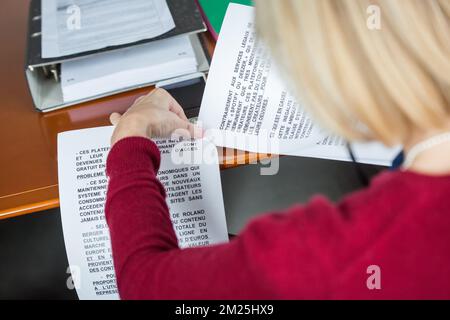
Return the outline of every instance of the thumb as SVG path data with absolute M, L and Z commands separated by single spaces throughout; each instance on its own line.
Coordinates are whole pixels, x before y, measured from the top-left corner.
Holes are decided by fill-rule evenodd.
M 179 119 L 177 125 L 178 129 L 176 129 L 173 133 L 173 135 L 177 136 L 181 136 L 185 138 L 192 139 L 199 139 L 203 137 L 203 131 L 200 127 L 196 126 L 190 122 L 185 120 Z
M 112 125 L 116 126 L 121 118 L 121 115 L 119 113 L 115 112 L 110 115 L 109 119 Z

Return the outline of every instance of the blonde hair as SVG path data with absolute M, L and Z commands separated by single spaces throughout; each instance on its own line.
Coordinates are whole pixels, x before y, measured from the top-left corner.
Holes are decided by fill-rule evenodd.
M 442 127 L 450 115 L 450 0 L 444 0 L 289 0 L 256 0 L 256 22 L 258 30 L 264 41 L 268 44 L 291 83 L 310 113 L 324 126 L 350 140 L 368 140 L 377 139 L 389 145 L 405 142 L 411 131 Z M 379 30 L 372 30 L 367 26 L 368 8 L 376 4 L 380 10 L 381 24 Z

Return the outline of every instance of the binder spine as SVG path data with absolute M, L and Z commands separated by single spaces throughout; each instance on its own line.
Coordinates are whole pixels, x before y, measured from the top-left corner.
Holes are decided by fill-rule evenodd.
M 26 55 L 26 64 L 27 68 L 34 65 L 33 61 L 39 60 L 41 56 L 41 0 L 31 0 L 30 3 L 28 22 L 27 46 Z

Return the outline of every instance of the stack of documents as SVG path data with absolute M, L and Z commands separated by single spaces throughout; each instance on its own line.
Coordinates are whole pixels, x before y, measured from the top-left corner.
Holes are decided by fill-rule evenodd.
M 35 106 L 38 110 L 46 112 L 142 87 L 153 85 L 166 80 L 176 83 L 181 78 L 194 74 L 208 72 L 210 56 L 199 34 L 207 30 L 195 0 L 30 0 L 30 8 L 26 66 L 25 71 L 29 88 Z
M 61 64 L 61 83 L 64 102 L 76 101 L 110 92 L 142 85 L 187 74 L 196 72 L 198 64 L 189 36 L 179 36 L 179 37 L 162 40 L 142 45 L 129 47 L 124 49 L 108 52 L 101 55 L 90 56 L 82 59 L 68 61 Z
M 61 206 L 61 214 L 64 237 L 71 273 L 80 300 L 105 299 L 119 299 L 113 262 L 109 232 L 105 219 L 104 210 L 107 181 L 105 174 L 106 161 L 110 148 L 110 138 L 115 127 L 100 127 L 60 133 L 58 137 L 58 171 Z M 219 171 L 217 148 L 206 141 L 182 142 L 160 139 L 154 140 L 161 149 L 169 151 L 161 155 L 161 166 L 158 172 L 158 178 L 163 182 L 167 195 L 166 199 L 174 229 L 180 248 L 196 247 L 228 242 L 228 237 Z M 207 152 L 210 161 L 194 163 L 173 160 L 182 158 L 189 159 L 203 159 L 203 152 Z
M 165 0 L 75 0 L 42 0 L 41 4 L 42 18 L 42 58 L 49 58 L 70 55 L 117 45 L 121 45 L 155 37 L 167 32 L 175 27 L 173 18 Z

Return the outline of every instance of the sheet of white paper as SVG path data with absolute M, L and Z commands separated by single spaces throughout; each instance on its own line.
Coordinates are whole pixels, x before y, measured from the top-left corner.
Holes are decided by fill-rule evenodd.
M 207 135 L 216 145 L 254 152 L 316 157 L 340 160 L 351 160 L 341 138 L 330 137 L 315 124 L 289 92 L 271 58 L 267 47 L 257 39 L 254 24 L 254 8 L 230 3 L 215 50 L 200 111 L 199 121 L 207 131 Z M 388 149 L 377 143 L 359 144 L 355 147 L 358 161 L 377 164 L 388 164 L 393 158 L 400 148 Z
M 122 89 L 154 82 L 196 72 L 197 68 L 197 61 L 192 44 L 188 35 L 162 40 L 138 46 L 131 47 L 84 58 L 61 63 L 61 82 L 64 102 L 75 101 Z
M 42 0 L 41 6 L 42 20 L 42 58 L 48 58 L 64 56 L 104 48 L 110 46 L 126 44 L 155 37 L 167 32 L 175 27 L 172 16 L 165 0 Z
M 253 20 L 255 10 L 251 7 L 230 3 L 215 50 L 200 111 L 199 120 L 209 135 L 217 145 L 256 152 L 269 153 L 280 153 L 291 154 L 304 145 L 311 145 L 322 139 L 319 128 L 313 124 L 309 116 L 301 110 L 280 79 L 276 66 L 271 61 L 268 49 L 262 43 L 257 40 Z M 211 128 L 219 130 L 211 134 Z
M 110 137 L 114 127 L 101 127 L 89 129 L 65 132 L 58 135 L 58 166 L 61 213 L 64 237 L 73 283 L 80 299 L 118 299 L 109 233 L 104 214 L 104 207 L 107 184 L 105 172 L 106 158 L 109 151 Z M 208 143 L 184 142 L 184 157 L 188 156 L 194 164 L 183 164 L 177 158 L 173 158 L 172 150 L 178 148 L 174 141 L 157 140 L 162 153 L 161 166 L 158 177 L 167 190 L 167 200 L 173 225 L 181 248 L 220 243 L 228 241 L 216 147 Z M 202 150 L 208 154 L 208 161 L 199 161 L 203 156 Z
M 333 160 L 352 161 L 344 139 L 336 136 L 330 135 L 315 145 L 303 148 L 293 155 Z M 369 143 L 352 143 L 351 147 L 357 161 L 361 163 L 371 164 L 385 166 L 390 166 L 393 160 L 402 149 L 399 147 L 388 148 L 380 143 L 374 142 Z

